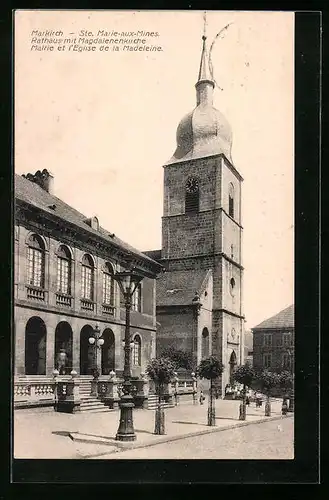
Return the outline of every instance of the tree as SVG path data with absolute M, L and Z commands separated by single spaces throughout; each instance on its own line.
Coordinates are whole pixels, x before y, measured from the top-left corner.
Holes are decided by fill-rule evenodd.
M 289 398 L 289 394 L 291 394 L 291 391 L 293 387 L 293 376 L 291 372 L 287 371 L 281 371 L 279 374 L 279 387 L 281 388 L 282 392 L 283 399 L 282 406 L 282 414 L 286 414 L 288 410 L 287 403 L 287 399 Z
M 224 369 L 224 365 L 214 356 L 211 356 L 202 360 L 197 368 L 196 372 L 198 376 L 202 379 L 204 378 L 211 381 L 210 382 L 209 404 L 208 409 L 208 426 L 215 426 L 215 408 L 213 402 L 213 381 L 222 375 Z
M 181 349 L 176 349 L 175 347 L 171 346 L 166 348 L 162 351 L 161 356 L 164 357 L 171 359 L 173 361 L 177 368 L 184 368 L 187 370 L 191 370 L 192 368 L 193 362 L 193 358 L 192 351 L 185 351 Z
M 280 378 L 278 374 L 274 372 L 268 370 L 264 370 L 257 375 L 256 384 L 266 396 L 265 412 L 265 416 L 271 416 L 271 403 L 270 398 L 272 389 L 278 386 Z
M 233 375 L 234 380 L 239 383 L 243 385 L 243 397 L 242 402 L 240 405 L 239 420 L 246 420 L 246 387 L 251 387 L 255 377 L 255 373 L 254 369 L 247 362 L 246 364 L 239 366 L 236 370 Z
M 161 435 L 165 434 L 165 416 L 163 407 L 161 405 L 163 395 L 164 385 L 170 383 L 174 376 L 176 367 L 172 360 L 168 358 L 164 357 L 159 357 L 151 360 L 146 369 L 146 373 L 149 377 L 155 384 L 156 390 L 158 397 L 158 401 L 157 408 L 155 412 L 155 428 L 154 433 Z

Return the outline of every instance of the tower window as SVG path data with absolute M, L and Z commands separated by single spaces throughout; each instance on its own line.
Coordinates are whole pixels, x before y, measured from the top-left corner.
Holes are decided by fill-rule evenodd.
M 193 177 L 192 177 L 187 180 L 185 190 L 185 212 L 188 213 L 195 213 L 199 211 L 199 182 L 197 178 Z
M 230 183 L 229 190 L 229 214 L 233 219 L 234 217 L 234 188 L 232 183 Z
M 232 295 L 234 294 L 235 284 L 236 286 L 235 280 L 236 279 L 232 278 L 230 280 L 230 291 Z

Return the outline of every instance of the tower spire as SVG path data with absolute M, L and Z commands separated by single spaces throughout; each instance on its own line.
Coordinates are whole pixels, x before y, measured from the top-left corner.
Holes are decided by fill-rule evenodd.
M 199 69 L 198 80 L 195 86 L 197 90 L 197 103 L 198 105 L 202 102 L 212 103 L 212 92 L 215 85 L 213 80 L 211 76 L 209 65 L 209 59 L 206 42 L 207 38 L 206 31 L 207 25 L 206 10 L 203 15 L 204 24 L 203 29 L 203 34 L 202 38 L 203 42 L 201 57 L 200 65 Z

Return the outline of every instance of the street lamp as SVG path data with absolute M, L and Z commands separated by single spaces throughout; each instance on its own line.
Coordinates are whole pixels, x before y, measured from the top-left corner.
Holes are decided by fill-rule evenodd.
M 118 430 L 116 436 L 116 440 L 123 441 L 132 441 L 136 440 L 136 437 L 133 424 L 133 409 L 134 405 L 132 393 L 131 374 L 131 346 L 130 329 L 130 312 L 132 303 L 131 300 L 134 293 L 138 285 L 145 276 L 138 272 L 135 267 L 130 267 L 130 268 L 120 272 L 116 272 L 113 277 L 118 283 L 123 296 L 126 313 L 125 318 L 124 356 L 124 366 L 123 375 L 124 381 L 122 387 L 122 394 L 120 400 L 120 421 Z
M 100 349 L 104 344 L 104 337 L 103 339 L 98 325 L 96 324 L 92 334 L 89 338 L 88 341 L 90 345 L 94 348 L 93 365 L 94 378 L 97 379 L 99 375 L 98 371 L 97 362 L 97 351 L 98 347 Z

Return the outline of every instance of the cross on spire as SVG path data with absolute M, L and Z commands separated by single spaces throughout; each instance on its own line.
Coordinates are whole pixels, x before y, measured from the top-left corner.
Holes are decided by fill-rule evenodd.
M 204 11 L 203 16 L 204 24 L 203 37 L 204 41 L 207 37 L 206 32 L 207 24 L 206 11 Z

